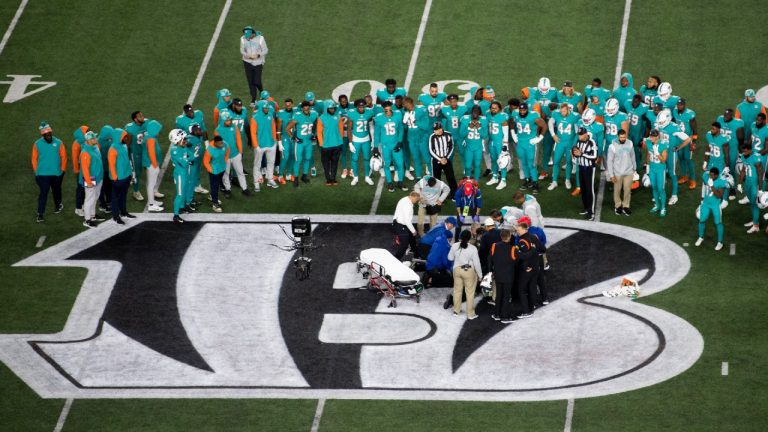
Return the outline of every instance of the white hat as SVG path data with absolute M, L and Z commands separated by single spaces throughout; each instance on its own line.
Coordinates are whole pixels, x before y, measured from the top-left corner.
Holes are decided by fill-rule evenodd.
M 495 226 L 495 221 L 490 217 L 489 217 L 484 220 L 484 226 Z

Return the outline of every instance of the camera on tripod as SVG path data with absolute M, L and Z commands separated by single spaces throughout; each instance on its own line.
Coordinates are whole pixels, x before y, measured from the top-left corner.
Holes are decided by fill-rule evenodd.
M 313 238 L 310 218 L 306 216 L 295 216 L 291 222 L 291 228 L 293 236 L 294 245 L 294 249 L 299 251 L 300 256 L 295 259 L 293 263 L 296 273 L 297 278 L 301 281 L 310 278 L 312 259 L 305 253 L 315 248 Z

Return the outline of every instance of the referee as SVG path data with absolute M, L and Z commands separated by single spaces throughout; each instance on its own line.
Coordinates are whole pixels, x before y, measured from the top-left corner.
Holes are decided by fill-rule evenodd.
M 454 197 L 457 188 L 457 184 L 452 163 L 450 159 L 453 153 L 454 147 L 454 140 L 450 132 L 444 132 L 441 122 L 435 122 L 433 126 L 434 133 L 429 137 L 429 151 L 432 158 L 432 173 L 435 178 L 439 180 L 444 172 L 450 189 L 449 196 Z
M 598 156 L 596 143 L 589 135 L 587 131 L 583 126 L 578 129 L 578 140 L 576 144 L 572 149 L 572 153 L 576 160 L 579 169 L 578 174 L 581 187 L 581 196 L 584 209 L 580 214 L 584 216 L 588 220 L 594 220 L 595 206 L 595 188 L 596 164 Z

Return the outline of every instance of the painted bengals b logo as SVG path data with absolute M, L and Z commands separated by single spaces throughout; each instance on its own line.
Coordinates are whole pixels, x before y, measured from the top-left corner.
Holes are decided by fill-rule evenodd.
M 389 244 L 388 217 L 315 216 L 317 240 L 327 246 L 314 255 L 312 279 L 299 283 L 292 273 L 293 254 L 268 246 L 286 241 L 278 224 L 288 217 L 276 215 L 195 215 L 182 227 L 148 214 L 127 230 L 111 224 L 86 232 L 20 262 L 19 266 L 81 266 L 90 270 L 63 332 L 53 335 L 0 335 L 0 357 L 42 397 L 267 397 L 516 400 L 553 399 L 603 395 L 651 385 L 683 372 L 699 358 L 704 342 L 695 328 L 672 314 L 623 298 L 605 298 L 599 295 L 628 273 L 641 281 L 643 297 L 668 288 L 687 275 L 690 264 L 687 255 L 677 245 L 651 233 L 615 225 L 551 219 L 547 230 L 553 270 L 548 273 L 548 284 L 556 299 L 529 319 L 505 326 L 491 319 L 485 303 L 477 305 L 482 318 L 468 322 L 441 309 L 448 287 L 425 290 L 421 303 L 402 301 L 393 310 L 375 293 L 359 289 L 353 261 L 361 249 Z

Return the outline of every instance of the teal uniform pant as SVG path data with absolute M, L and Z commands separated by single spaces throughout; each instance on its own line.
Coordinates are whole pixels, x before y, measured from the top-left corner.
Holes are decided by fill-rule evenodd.
M 666 205 L 665 176 L 666 170 L 662 168 L 655 168 L 651 167 L 649 174 L 654 201 L 654 206 L 659 210 L 664 209 Z
M 746 196 L 749 200 L 750 205 L 751 209 L 752 219 L 753 224 L 759 224 L 759 208 L 757 205 L 757 193 L 758 189 L 756 184 L 752 184 L 748 182 L 744 182 L 744 191 Z
M 132 147 L 132 158 L 134 167 L 135 175 L 135 181 L 133 185 L 133 191 L 138 193 L 141 174 L 144 170 L 143 169 L 142 160 L 143 148 L 143 144 L 137 144 Z
M 431 165 L 431 156 L 429 153 L 427 140 L 428 138 L 422 131 L 418 130 L 410 129 L 408 133 L 408 154 L 413 162 L 415 177 L 420 178 L 424 176 L 424 165 Z M 429 170 L 427 170 L 426 174 L 429 174 Z
M 187 202 L 188 184 L 189 175 L 186 169 L 174 169 L 174 176 L 173 174 L 176 195 L 174 199 L 174 215 L 179 215 L 181 209 L 185 207 Z
M 671 183 L 671 187 L 673 196 L 678 194 L 678 187 L 676 170 L 677 164 L 677 153 L 672 149 L 667 152 L 668 156 L 666 162 L 667 170 Z
M 681 171 L 681 176 L 685 176 L 693 180 L 697 179 L 695 172 L 695 165 L 692 157 L 692 153 L 690 149 L 690 144 L 677 152 L 677 155 Z
M 495 142 L 491 141 L 489 144 L 489 152 L 491 160 L 492 170 L 494 178 L 499 175 L 501 180 L 505 182 L 508 171 L 505 167 L 505 169 L 499 170 L 497 161 L 499 156 L 502 152 L 503 142 Z
M 481 173 L 481 167 L 483 155 L 482 143 L 470 143 L 472 144 L 467 144 L 464 155 L 464 166 L 465 176 L 472 177 L 477 181 L 479 181 Z
M 352 163 L 352 172 L 354 177 L 358 177 L 359 173 L 359 162 L 362 155 L 363 165 L 363 170 L 366 177 L 370 176 L 371 141 L 366 141 L 364 142 L 353 142 L 353 145 L 356 151 L 351 155 Z
M 571 153 L 572 143 L 561 139 L 561 142 L 555 144 L 554 150 L 553 165 L 552 178 L 554 182 L 558 181 L 561 161 L 564 157 L 566 166 L 564 174 L 566 180 L 570 180 L 573 167 Z M 578 174 L 576 177 L 578 188 Z
M 347 169 L 348 165 L 348 160 L 352 160 L 349 157 L 349 138 L 345 137 L 341 139 L 343 143 L 341 147 L 340 162 L 339 168 L 343 170 L 343 169 Z
M 711 214 L 712 215 L 717 231 L 717 241 L 722 243 L 723 239 L 724 230 L 722 222 L 722 211 L 719 205 L 715 206 L 712 206 L 702 202 L 700 209 L 700 218 L 698 226 L 698 235 L 703 239 L 705 230 L 705 224 Z
M 301 174 L 308 175 L 310 170 L 310 166 L 314 161 L 314 150 L 312 141 L 308 140 L 305 140 L 293 143 L 294 153 L 294 159 L 293 174 L 297 177 Z
M 283 150 L 279 166 L 279 175 L 285 177 L 294 172 L 293 171 L 295 161 L 295 154 L 294 156 L 295 148 L 292 144 L 290 138 L 282 138 Z
M 547 167 L 550 159 L 553 155 L 554 145 L 554 141 L 552 137 L 549 133 L 545 133 L 543 137 L 542 144 L 542 157 L 540 163 L 540 171 L 545 172 L 547 171 Z
M 536 154 L 536 144 L 531 144 L 525 140 L 521 140 L 517 146 L 517 153 L 523 167 L 523 171 L 525 178 L 535 182 L 538 180 L 538 173 L 535 162 Z
M 390 165 L 394 165 L 399 181 L 404 181 L 404 150 L 394 151 L 396 145 L 392 144 L 383 144 L 381 147 L 385 177 L 387 183 L 393 183 L 392 173 L 389 169 Z
M 190 172 L 187 178 L 185 198 L 185 204 L 188 205 L 193 201 L 195 188 L 200 184 L 200 169 L 202 158 L 195 158 L 194 162 L 192 166 L 190 166 Z

